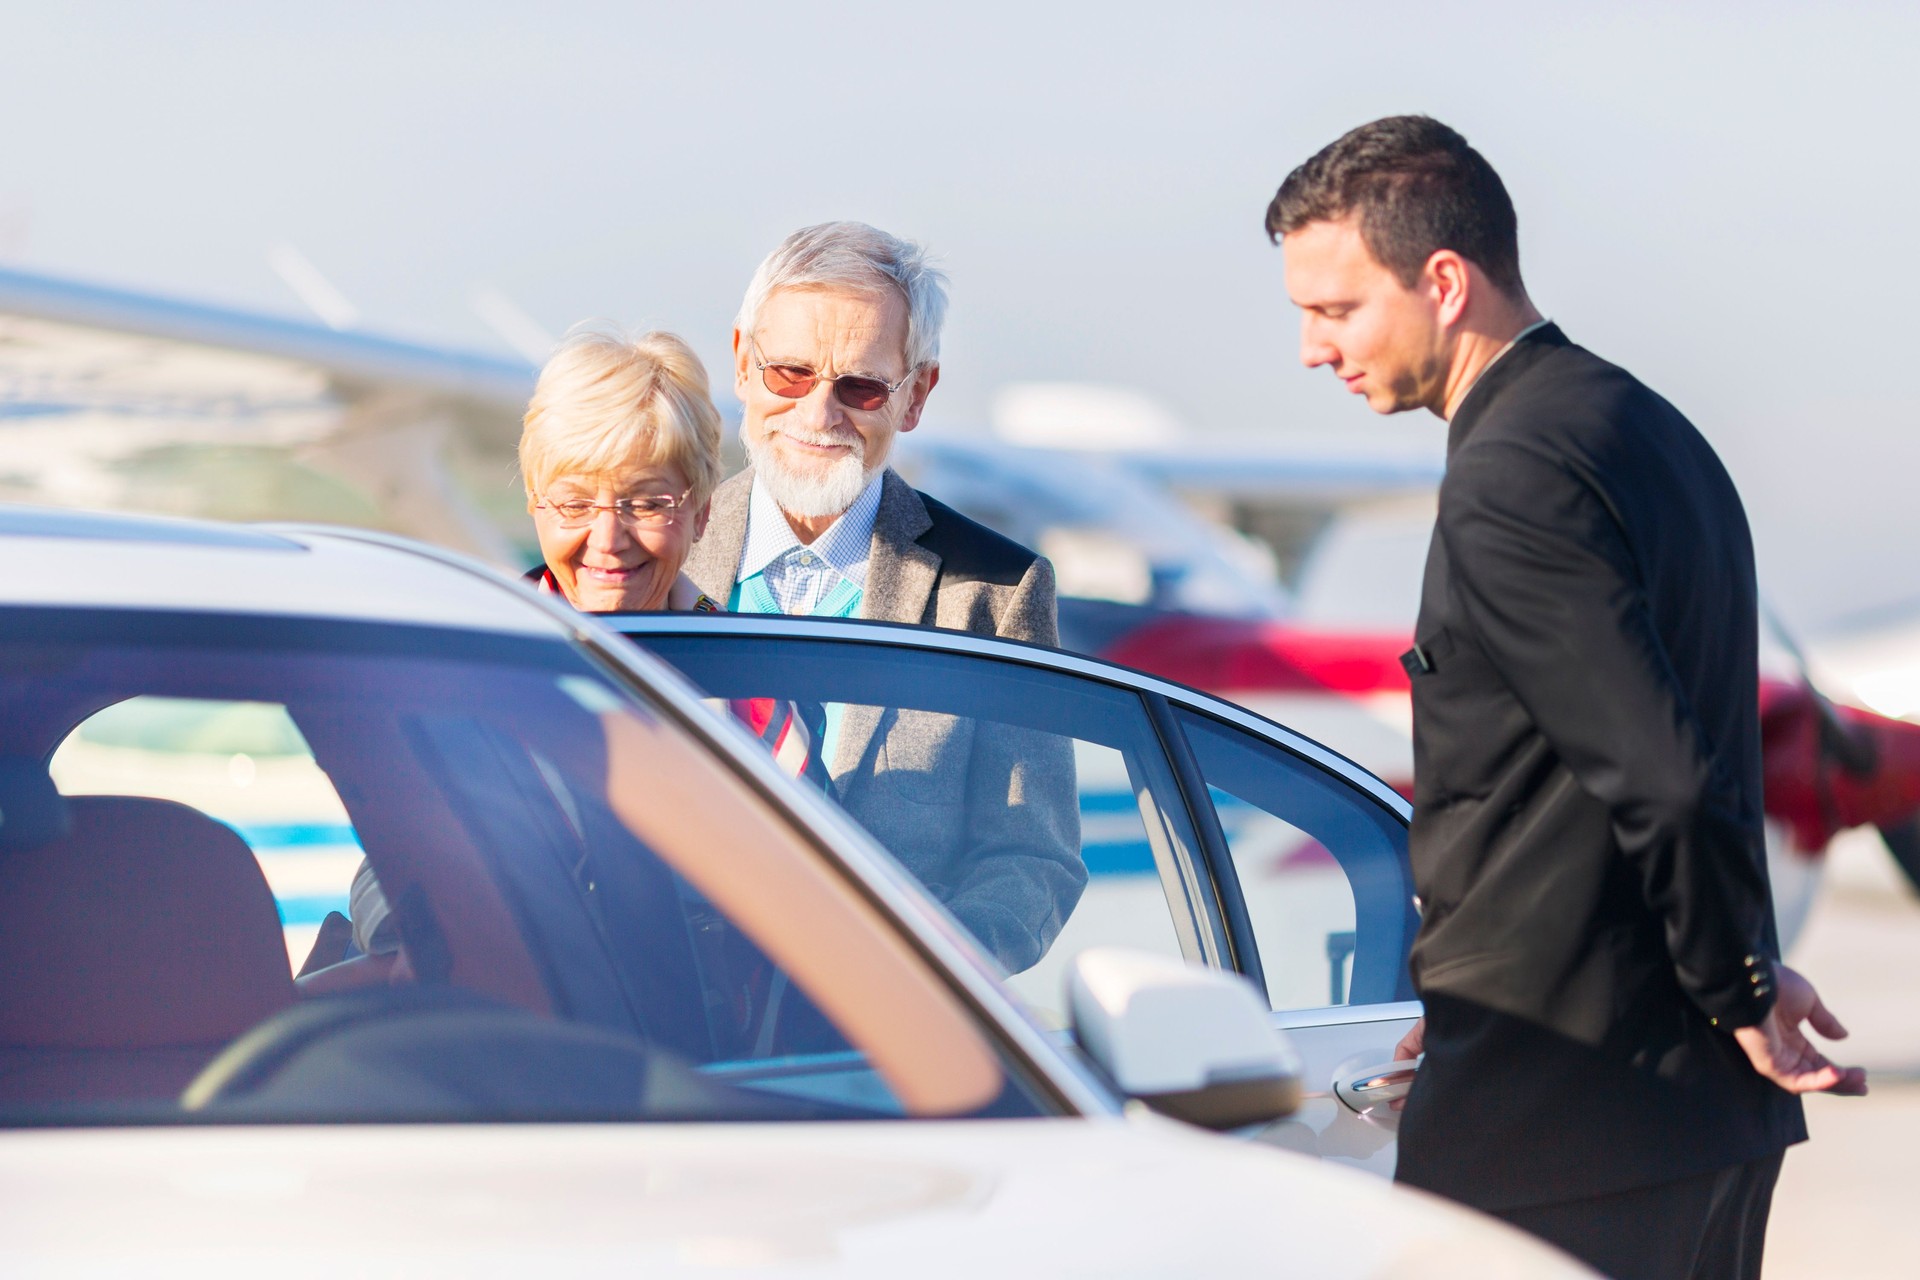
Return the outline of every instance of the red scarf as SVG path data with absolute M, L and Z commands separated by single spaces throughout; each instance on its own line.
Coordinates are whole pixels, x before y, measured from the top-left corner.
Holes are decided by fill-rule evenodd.
M 728 700 L 728 710 L 767 746 L 777 765 L 790 776 L 808 781 L 830 792 L 829 774 L 817 746 L 825 722 L 824 709 L 817 704 L 800 704 L 784 699 L 761 697 Z M 526 576 L 535 581 L 543 594 L 565 596 L 550 568 L 543 566 Z M 723 611 L 713 600 L 701 592 L 692 606 L 693 611 L 717 613 Z M 814 713 L 809 725 L 808 710 Z

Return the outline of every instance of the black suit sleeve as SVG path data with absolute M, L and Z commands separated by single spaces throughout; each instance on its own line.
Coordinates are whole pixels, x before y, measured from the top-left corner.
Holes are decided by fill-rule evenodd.
M 1607 805 L 1617 845 L 1632 865 L 1647 904 L 1664 923 L 1667 948 L 1681 986 L 1702 1010 L 1728 1028 L 1764 1018 L 1773 999 L 1755 1000 L 1749 960 L 1771 935 L 1769 894 L 1755 834 L 1743 817 L 1736 780 L 1717 758 L 1667 657 L 1625 535 L 1597 492 L 1555 462 L 1517 446 L 1493 442 L 1462 450 L 1449 464 L 1437 526 L 1450 566 L 1457 605 L 1484 653 L 1584 790 Z

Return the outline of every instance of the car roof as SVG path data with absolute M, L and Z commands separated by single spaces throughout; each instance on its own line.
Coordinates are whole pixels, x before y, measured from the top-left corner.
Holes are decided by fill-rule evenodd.
M 253 525 L 0 505 L 0 557 L 8 567 L 0 579 L 0 606 L 53 606 L 276 615 L 381 621 L 548 635 L 565 634 L 565 622 L 505 578 L 476 562 L 394 538 L 355 530 Z

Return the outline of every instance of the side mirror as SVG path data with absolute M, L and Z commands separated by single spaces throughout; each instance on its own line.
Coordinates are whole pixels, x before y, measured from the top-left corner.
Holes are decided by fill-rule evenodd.
M 1068 997 L 1074 1031 L 1082 1048 L 1126 1094 L 1169 1116 L 1212 1129 L 1227 1129 L 1272 1120 L 1292 1113 L 1300 1103 L 1302 1070 L 1299 1058 L 1281 1032 L 1272 1025 L 1266 1004 L 1244 978 L 1158 955 L 1118 948 L 1092 948 L 1078 955 L 1070 973 Z

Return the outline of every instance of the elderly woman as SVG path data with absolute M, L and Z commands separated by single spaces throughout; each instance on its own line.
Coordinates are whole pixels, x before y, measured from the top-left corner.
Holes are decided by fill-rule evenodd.
M 518 456 L 544 563 L 527 576 L 584 612 L 714 608 L 679 572 L 706 523 L 709 499 L 721 476 L 721 419 L 711 400 L 706 371 L 685 341 L 658 330 L 634 338 L 588 330 L 569 337 L 544 366 L 525 416 Z
M 584 612 L 718 608 L 679 573 L 682 565 L 706 525 L 709 497 L 721 478 L 721 419 L 711 400 L 707 372 L 686 342 L 658 330 L 633 337 L 589 329 L 568 337 L 543 367 L 523 422 L 518 458 L 544 563 L 526 577 Z M 363 860 L 349 892 L 353 943 L 371 956 L 398 956 L 395 979 L 410 977 L 388 904 L 370 865 Z M 758 733 L 776 733 L 787 717 L 787 705 L 756 698 L 734 708 Z M 819 772 L 816 754 L 804 754 L 794 773 Z

